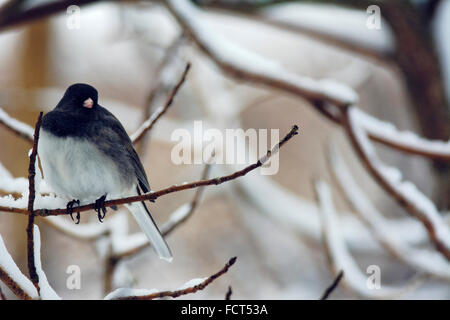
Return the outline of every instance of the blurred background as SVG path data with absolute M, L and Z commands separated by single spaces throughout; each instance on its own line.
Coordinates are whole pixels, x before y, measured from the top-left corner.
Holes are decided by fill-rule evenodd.
M 410 229 L 424 235 L 424 226 L 408 215 L 368 174 L 341 128 L 316 111 L 306 100 L 226 74 L 183 31 L 164 1 L 0 1 L 0 107 L 13 117 L 34 127 L 39 112 L 53 109 L 69 85 L 78 82 L 90 83 L 99 90 L 99 102 L 116 115 L 131 134 L 163 103 L 189 61 L 193 65 L 173 105 L 138 147 L 153 190 L 201 178 L 204 165 L 176 165 L 169 159 L 174 142 L 169 138 L 175 128 L 192 129 L 195 120 L 201 120 L 210 128 L 279 129 L 281 138 L 296 123 L 301 133 L 280 150 L 280 171 L 274 176 L 261 176 L 259 170 L 223 185 L 206 187 L 192 216 L 166 237 L 175 257 L 171 264 L 159 259 L 151 248 L 120 261 L 111 273 L 105 262 L 105 236 L 95 240 L 78 240 L 37 218 L 42 236 L 42 263 L 50 283 L 63 299 L 99 299 L 116 287 L 175 289 L 190 279 L 208 276 L 220 269 L 231 256 L 238 256 L 237 264 L 204 291 L 184 297 L 194 299 L 224 299 L 228 286 L 233 288 L 232 299 L 318 299 L 334 279 L 320 233 L 321 225 L 312 180 L 319 178 L 329 182 L 340 219 L 340 227 L 351 255 L 364 276 L 369 265 L 378 265 L 381 270 L 381 287 L 398 287 L 398 294 L 386 298 L 450 299 L 449 282 L 430 276 L 422 279 L 418 285 L 410 286 L 421 272 L 397 259 L 378 243 L 370 231 L 354 214 L 333 179 L 327 161 L 327 145 L 331 140 L 341 151 L 359 185 L 386 218 L 400 228 L 399 234 L 408 236 Z M 249 1 L 194 1 L 189 3 L 202 11 L 201 22 L 206 33 L 222 37 L 241 47 L 277 62 L 290 72 L 315 79 L 331 79 L 352 87 L 359 95 L 358 107 L 376 117 L 431 139 L 449 140 L 450 50 L 446 35 L 450 18 L 450 2 L 443 1 L 371 1 L 381 7 L 381 29 L 369 29 L 366 23 L 369 16 L 366 1 Z M 442 214 L 448 214 L 448 166 L 376 145 L 380 158 L 402 171 L 403 175 L 434 201 Z M 0 125 L 0 161 L 14 177 L 27 177 L 29 143 Z M 26 216 L 0 212 L 0 232 L 9 251 L 20 268 L 26 275 Z M 174 210 L 191 200 L 196 191 L 185 191 L 160 198 L 149 207 L 159 225 L 163 224 Z M 66 287 L 67 269 L 71 264 L 81 267 L 81 290 L 71 290 Z M 374 298 L 354 290 L 344 282 L 330 297 L 344 299 Z M 239 167 L 213 164 L 209 177 L 234 172 Z M 99 223 L 94 212 L 82 214 L 82 223 Z M 425 237 L 412 245 L 435 251 Z M 138 232 L 137 226 L 129 219 L 130 232 Z M 8 298 L 15 297 L 1 284 Z M 109 218 L 118 213 L 108 210 Z

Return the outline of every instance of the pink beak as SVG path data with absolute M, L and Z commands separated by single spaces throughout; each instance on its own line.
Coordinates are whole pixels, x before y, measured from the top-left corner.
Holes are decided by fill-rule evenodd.
M 92 99 L 90 98 L 88 98 L 88 99 L 84 101 L 83 106 L 83 107 L 88 108 L 89 108 L 89 109 L 93 107 L 94 103 Z

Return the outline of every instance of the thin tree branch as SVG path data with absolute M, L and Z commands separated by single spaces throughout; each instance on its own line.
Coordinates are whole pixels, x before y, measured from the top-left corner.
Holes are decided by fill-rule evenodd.
M 38 149 L 39 132 L 42 121 L 43 112 L 40 112 L 35 128 L 33 148 L 30 156 L 29 169 L 28 168 L 29 176 L 29 187 L 28 210 L 28 225 L 26 230 L 27 234 L 27 239 L 28 267 L 31 281 L 32 281 L 39 293 L 39 279 L 38 275 L 36 271 L 34 249 L 34 220 L 35 216 L 34 212 L 35 188 L 35 177 L 36 161 Z
M 338 286 L 340 282 L 344 275 L 344 272 L 345 271 L 341 270 L 336 277 L 333 282 L 325 291 L 320 299 L 321 300 L 327 300 L 330 295 Z
M 148 295 L 136 296 L 121 297 L 120 300 L 150 300 L 160 298 L 169 297 L 176 298 L 182 295 L 191 294 L 204 289 L 215 280 L 219 277 L 227 272 L 231 266 L 235 263 L 237 258 L 233 256 L 228 262 L 220 271 L 212 275 L 205 280 L 199 284 L 189 288 L 173 291 L 164 291 L 151 294 Z
M 178 192 L 203 186 L 218 185 L 235 179 L 241 177 L 254 170 L 260 167 L 268 161 L 272 155 L 278 152 L 280 147 L 281 147 L 294 136 L 298 134 L 299 129 L 297 125 L 294 125 L 287 135 L 264 156 L 255 163 L 243 169 L 232 174 L 207 180 L 203 180 L 181 185 L 176 185 L 157 191 L 146 193 L 141 195 L 112 200 L 105 201 L 104 205 L 107 207 L 115 206 L 128 203 L 150 200 L 155 200 L 160 197 L 168 194 Z M 54 216 L 67 214 L 67 209 L 40 209 L 34 210 L 35 216 Z M 0 211 L 26 214 L 29 212 L 24 209 L 0 206 Z M 84 212 L 95 208 L 95 203 L 85 205 L 73 208 L 73 212 Z
M 151 130 L 153 126 L 158 120 L 167 110 L 172 104 L 175 96 L 185 81 L 188 72 L 189 72 L 191 65 L 190 63 L 187 63 L 185 69 L 176 85 L 172 90 L 168 98 L 163 107 L 160 108 L 153 113 L 150 118 L 146 120 L 134 134 L 130 137 L 134 144 L 138 143 L 143 137 L 147 132 Z

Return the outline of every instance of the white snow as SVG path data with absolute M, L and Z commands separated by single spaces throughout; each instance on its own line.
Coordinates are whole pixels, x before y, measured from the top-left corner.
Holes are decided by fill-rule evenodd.
M 156 289 L 149 289 L 151 290 L 146 289 L 142 289 L 124 288 L 119 288 L 105 296 L 104 300 L 113 300 L 131 296 L 142 296 L 149 295 L 155 293 L 160 291 Z
M 422 215 L 430 222 L 435 231 L 436 237 L 450 251 L 450 230 L 443 220 L 434 203 L 419 190 L 418 190 L 414 184 L 408 181 L 403 181 L 401 172 L 384 164 L 378 157 L 373 146 L 368 137 L 364 127 L 359 124 L 364 122 L 362 114 L 355 106 L 348 109 L 351 125 L 355 133 L 356 138 L 361 146 L 362 150 L 373 165 L 375 169 L 383 180 L 399 195 L 408 203 L 412 204 L 417 210 Z
M 381 139 L 413 149 L 427 153 L 435 153 L 450 157 L 450 141 L 433 141 L 418 136 L 414 133 L 409 131 L 400 131 L 391 123 L 384 121 L 378 119 L 358 109 L 355 109 L 354 114 L 358 119 L 358 124 L 364 128 L 370 135 Z
M 204 278 L 195 278 L 190 280 L 176 290 L 183 290 L 192 287 L 194 287 L 200 284 L 206 280 L 207 279 L 209 279 L 206 277 Z
M 366 195 L 356 183 L 349 169 L 338 152 L 336 146 L 330 144 L 329 153 L 329 162 L 334 174 L 344 191 L 346 196 L 361 218 L 372 231 L 374 235 L 387 249 L 403 262 L 412 266 L 418 271 L 422 271 L 443 279 L 450 280 L 450 265 L 446 259 L 439 253 L 433 250 L 417 248 L 408 245 L 397 231 L 398 231 L 374 206 Z
M 34 257 L 36 269 L 36 272 L 39 278 L 39 282 L 40 294 L 41 298 L 45 300 L 62 300 L 50 285 L 46 276 L 42 268 L 41 259 L 41 241 L 40 232 L 38 226 L 34 225 L 33 237 L 34 241 Z
M 20 270 L 17 266 L 9 253 L 6 248 L 2 238 L 0 235 L 0 268 L 29 296 L 33 299 L 38 299 L 39 295 L 36 289 L 33 284 Z
M 313 31 L 356 45 L 374 50 L 378 52 L 384 53 L 393 52 L 395 44 L 392 33 L 388 24 L 383 21 L 380 30 L 371 29 L 367 28 L 366 23 L 369 16 L 364 10 L 356 10 L 330 5 L 322 5 L 302 3 L 288 3 L 283 5 L 272 6 L 266 9 L 262 10 L 262 16 L 270 21 L 292 26 L 307 31 Z
M 321 209 L 320 214 L 322 222 L 322 234 L 331 262 L 333 270 L 336 274 L 341 270 L 344 270 L 344 277 L 342 281 L 360 295 L 367 298 L 382 299 L 397 297 L 405 293 L 418 284 L 417 279 L 412 279 L 404 288 L 397 288 L 384 284 L 377 290 L 369 289 L 367 284 L 369 279 L 367 274 L 363 273 L 349 251 L 343 237 L 338 217 L 334 207 L 330 188 L 324 181 L 317 181 L 315 184 L 315 189 Z
M 34 129 L 30 126 L 11 117 L 1 108 L 0 109 L 0 123 L 1 123 L 15 130 L 16 131 L 20 132 L 32 139 L 33 139 L 34 133 Z
M 186 203 L 181 206 L 174 211 L 173 212 L 170 216 L 168 220 L 161 228 L 161 232 L 164 233 L 168 230 L 170 230 L 182 220 L 186 218 L 190 213 L 192 209 L 192 204 L 190 203 Z
M 243 69 L 252 74 L 259 75 L 266 77 L 271 78 L 275 81 L 285 82 L 286 85 L 294 88 L 305 96 L 325 96 L 330 99 L 346 104 L 352 104 L 357 102 L 358 96 L 354 90 L 341 84 L 335 83 L 331 80 L 322 83 L 313 79 L 305 77 L 289 72 L 279 63 L 235 44 L 219 34 L 211 32 L 209 28 L 202 24 L 202 16 L 204 13 L 193 5 L 189 1 L 173 0 L 169 0 L 171 7 L 176 11 L 179 16 L 194 32 L 203 47 L 204 47 L 216 57 L 220 63 L 236 66 L 239 69 Z
M 155 120 L 158 116 L 159 117 L 162 112 L 164 112 L 164 108 L 165 107 L 161 106 L 157 108 L 152 114 L 130 137 L 131 140 L 133 141 L 137 139 Z

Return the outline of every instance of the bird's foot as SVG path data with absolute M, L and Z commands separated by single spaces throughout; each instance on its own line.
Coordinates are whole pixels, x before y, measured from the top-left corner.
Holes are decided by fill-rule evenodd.
M 103 196 L 96 200 L 95 203 L 94 210 L 97 212 L 99 221 L 102 222 L 103 222 L 103 220 L 106 215 L 107 210 L 105 207 L 105 203 L 106 195 L 103 195 Z
M 81 223 L 80 222 L 80 212 L 77 212 L 76 215 L 76 222 L 73 216 L 73 208 L 76 203 L 77 207 L 80 205 L 80 200 L 73 200 L 69 202 L 68 202 L 66 207 L 67 211 L 67 212 L 70 216 L 73 221 L 77 224 Z

